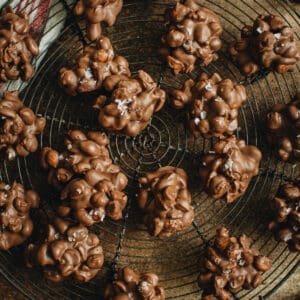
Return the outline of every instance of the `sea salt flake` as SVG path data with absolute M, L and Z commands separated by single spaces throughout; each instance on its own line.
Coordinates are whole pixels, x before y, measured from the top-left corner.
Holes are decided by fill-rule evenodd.
M 194 121 L 195 125 L 198 125 L 200 123 L 200 119 L 199 118 L 195 118 Z
M 232 172 L 233 163 L 234 163 L 232 159 L 229 158 L 224 165 L 224 169 L 230 171 L 228 172 Z
M 56 233 L 54 236 L 55 239 L 59 239 L 60 236 L 59 233 Z
M 215 154 L 215 151 L 211 150 L 207 152 L 210 154 Z
M 16 152 L 14 151 L 12 151 L 8 153 L 8 159 L 12 159 L 16 157 Z
M 82 192 L 83 191 L 79 188 L 78 188 L 75 190 L 77 194 L 81 194 Z
M 85 69 L 84 74 L 85 78 L 89 79 L 93 77 L 93 74 L 91 69 L 90 68 L 86 68 L 88 69 Z
M 120 111 L 121 115 L 121 116 L 125 116 L 128 115 L 128 109 L 129 111 L 128 103 L 129 105 L 132 101 L 132 99 L 123 99 L 125 100 L 119 99 L 115 99 L 115 103 L 117 104 L 117 109 Z
M 220 97 L 218 97 L 213 100 L 217 102 L 222 102 L 224 100 Z
M 71 150 L 72 148 L 72 144 L 68 144 L 67 147 L 68 150 Z
M 75 238 L 70 236 L 69 238 L 68 236 L 68 241 L 70 242 L 74 242 L 75 240 Z
M 5 185 L 4 188 L 4 190 L 9 190 L 11 188 L 10 185 Z
M 143 290 L 147 288 L 149 284 L 147 283 L 149 282 L 143 281 L 142 281 L 139 286 L 139 289 Z
M 238 262 L 239 266 L 244 266 L 245 264 L 245 260 L 240 259 Z
M 259 27 L 255 30 L 260 34 L 261 34 L 265 31 L 261 28 Z
M 201 113 L 200 111 L 200 117 L 202 120 L 206 118 L 207 116 L 207 112 L 206 111 L 202 111 Z
M 280 39 L 281 35 L 281 33 L 275 33 L 274 36 L 276 39 Z
M 198 42 L 197 41 L 193 41 L 192 45 L 193 45 L 194 48 L 199 48 L 200 46 Z
M 288 233 L 290 234 L 285 235 L 283 239 L 284 242 L 286 242 L 292 239 L 292 233 Z
M 211 91 L 212 90 L 212 86 L 210 82 L 208 82 L 205 86 L 205 88 L 207 91 Z
M 207 166 L 206 162 L 202 162 L 203 167 L 204 166 Z

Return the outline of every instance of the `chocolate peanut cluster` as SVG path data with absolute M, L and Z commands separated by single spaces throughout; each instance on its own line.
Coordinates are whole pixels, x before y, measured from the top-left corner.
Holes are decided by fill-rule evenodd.
M 215 298 L 223 300 L 233 299 L 232 294 L 242 289 L 248 289 L 255 288 L 261 284 L 263 279 L 260 272 L 264 272 L 270 269 L 272 262 L 268 257 L 261 255 L 257 249 L 251 245 L 252 243 L 250 239 L 244 234 L 238 238 L 234 237 L 230 237 L 229 231 L 223 227 L 218 230 L 215 238 L 211 245 L 207 247 L 205 254 L 200 261 L 200 274 L 198 278 L 198 283 L 201 289 L 203 289 L 202 299 L 208 300 Z
M 185 0 L 183 4 L 177 2 L 175 7 L 169 11 L 166 12 L 167 20 L 169 24 L 168 33 L 162 37 L 162 41 L 163 47 L 160 51 L 160 55 L 165 58 L 169 66 L 176 75 L 181 72 L 188 73 L 192 72 L 197 62 L 202 66 L 206 66 L 218 58 L 217 51 L 221 48 L 222 44 L 220 37 L 222 33 L 222 28 L 218 16 L 213 12 L 196 4 L 193 0 Z
M 60 216 L 65 217 L 72 214 L 78 221 L 86 226 L 90 226 L 103 221 L 106 215 L 115 220 L 122 219 L 122 212 L 127 203 L 127 197 L 122 190 L 126 187 L 128 180 L 126 176 L 121 172 L 119 167 L 113 164 L 109 156 L 107 146 L 109 142 L 108 138 L 104 133 L 96 132 L 89 132 L 85 135 L 82 131 L 74 130 L 69 132 L 65 140 L 67 150 L 61 153 L 51 148 L 47 147 L 43 148 L 41 156 L 41 164 L 44 169 L 49 169 L 48 182 L 61 191 L 61 196 L 62 203 L 58 210 Z
M 228 51 L 233 61 L 236 62 L 239 67 L 242 74 L 246 76 L 250 76 L 256 73 L 260 68 L 264 68 L 282 73 L 289 71 L 294 71 L 296 64 L 300 59 L 300 53 L 294 33 L 293 29 L 289 27 L 287 23 L 280 16 L 274 15 L 260 15 L 254 22 L 253 26 L 245 26 L 241 31 L 241 39 L 233 41 L 229 46 Z
M 123 4 L 123 0 L 78 0 L 74 8 L 74 14 L 78 16 L 84 15 L 86 19 L 87 29 L 87 33 L 88 37 L 91 41 L 95 41 L 101 37 L 102 31 L 101 23 L 104 22 L 109 26 L 111 26 L 116 22 L 116 18 L 121 11 Z
M 7 250 L 13 247 L 21 244 L 31 236 L 33 229 L 33 223 L 30 216 L 30 209 L 39 207 L 39 196 L 34 190 L 25 190 L 22 184 L 14 182 L 11 186 L 1 182 L 0 185 L 0 233 L 0 250 Z
M 215 199 L 219 199 L 224 196 L 227 202 L 233 202 L 240 196 L 244 194 L 253 176 L 256 176 L 259 172 L 259 166 L 262 156 L 260 150 L 254 146 L 246 145 L 245 140 L 238 140 L 234 135 L 224 140 L 217 142 L 214 146 L 214 151 L 203 156 L 201 161 L 202 163 L 199 172 L 201 180 L 204 184 L 205 188 L 209 195 Z
M 32 57 L 39 55 L 39 48 L 35 41 L 30 35 L 29 31 L 30 29 L 28 16 L 23 13 L 14 13 L 13 9 L 9 6 L 7 6 L 2 9 L 0 17 L 0 81 L 5 82 L 9 80 L 15 80 L 21 77 L 24 80 L 28 80 L 32 77 L 34 70 L 30 62 Z
M 150 75 L 143 71 L 139 70 L 136 78 L 121 76 L 110 76 L 106 82 L 106 89 L 113 92 L 108 100 L 105 96 L 98 97 L 94 108 L 99 109 L 100 110 L 98 120 L 100 125 L 108 130 L 113 132 L 130 136 L 136 136 L 147 127 L 148 124 L 154 113 L 160 110 L 163 106 L 166 99 L 166 95 L 165 91 L 157 87 L 157 83 L 154 82 Z
M 157 275 L 153 273 L 142 273 L 138 272 L 127 266 L 123 268 L 118 270 L 118 276 L 117 280 L 112 283 L 107 285 L 104 294 L 104 300 L 131 300 L 135 299 L 144 300 L 165 300 L 165 292 L 163 288 L 159 286 L 159 279 Z
M 7 156 L 8 160 L 13 160 L 17 155 L 22 156 L 27 156 L 31 153 L 37 151 L 38 145 L 38 141 L 36 135 L 40 134 L 44 130 L 46 123 L 45 118 L 37 117 L 31 109 L 26 107 L 20 99 L 17 91 L 5 91 L 2 98 L 0 100 L 0 148 L 1 154 Z
M 267 116 L 267 131 L 269 142 L 275 150 L 279 158 L 283 161 L 291 161 L 300 162 L 300 93 L 298 92 L 295 97 L 294 100 L 287 104 L 278 104 L 274 106 L 272 110 Z
M 83 51 L 83 53 L 78 59 L 76 66 L 72 70 L 64 67 L 60 70 L 60 83 L 67 93 L 73 96 L 78 94 L 91 92 L 100 89 L 105 83 L 106 78 L 112 75 L 123 75 L 130 76 L 130 72 L 128 62 L 123 56 L 115 56 L 114 51 L 109 38 L 105 37 L 101 37 L 96 43 L 96 46 L 86 46 Z
M 288 244 L 290 251 L 296 251 L 300 252 L 300 178 L 297 178 L 294 183 L 286 183 L 281 186 L 276 196 L 271 202 L 271 208 L 273 212 L 274 216 L 273 221 L 269 224 L 269 228 L 273 231 L 277 240 L 286 242 Z
M 238 110 L 240 106 L 246 102 L 247 96 L 245 87 L 242 85 L 227 79 L 222 80 L 221 76 L 217 72 L 210 76 L 203 72 L 196 83 L 191 79 L 189 79 L 185 82 L 182 90 L 173 90 L 171 93 L 171 102 L 174 107 L 180 109 L 186 106 L 189 127 L 194 136 L 215 137 L 223 138 L 232 135 L 238 127 Z
M 183 169 L 167 166 L 161 168 L 154 172 L 146 174 L 145 177 L 139 178 L 140 188 L 138 199 L 140 208 L 145 212 L 144 221 L 152 235 L 162 238 L 171 236 L 174 233 L 184 230 L 192 223 L 194 216 L 194 212 L 191 203 L 191 195 L 187 187 L 187 175 Z
M 103 250 L 98 237 L 82 225 L 72 226 L 66 221 L 58 218 L 53 220 L 53 224 L 48 224 L 45 236 L 35 244 L 29 244 L 26 250 L 25 257 L 27 266 L 31 268 L 35 266 L 40 267 L 43 271 L 46 279 L 53 282 L 60 282 L 71 277 L 78 281 L 85 282 L 90 281 L 98 272 L 101 268 L 104 261 Z

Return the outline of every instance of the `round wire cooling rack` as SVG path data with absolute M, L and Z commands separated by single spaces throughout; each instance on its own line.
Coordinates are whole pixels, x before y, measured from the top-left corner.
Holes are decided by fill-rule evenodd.
M 299 175 L 299 167 L 278 161 L 265 141 L 264 119 L 267 112 L 276 102 L 290 102 L 299 85 L 299 65 L 296 72 L 281 75 L 271 72 L 262 72 L 250 80 L 244 79 L 228 58 L 224 50 L 229 42 L 239 35 L 239 29 L 247 24 L 251 24 L 258 14 L 276 13 L 282 16 L 288 24 L 296 30 L 297 40 L 300 34 L 298 15 L 286 1 L 274 0 L 257 1 L 253 0 L 201 0 L 200 4 L 214 11 L 220 16 L 224 31 L 222 37 L 224 46 L 219 59 L 204 69 L 197 69 L 190 75 L 182 74 L 176 78 L 157 58 L 156 54 L 160 44 L 159 40 L 165 29 L 164 10 L 175 1 L 161 0 L 143 1 L 127 0 L 116 24 L 104 32 L 111 40 L 116 53 L 128 59 L 133 73 L 140 69 L 148 71 L 163 89 L 180 88 L 185 80 L 190 77 L 194 79 L 202 71 L 209 73 L 218 72 L 224 78 L 230 78 L 246 85 L 248 93 L 248 102 L 240 111 L 238 136 L 250 144 L 257 145 L 262 151 L 264 156 L 259 175 L 253 179 L 246 193 L 233 203 L 227 204 L 223 201 L 214 201 L 203 192 L 197 173 L 199 155 L 210 150 L 213 143 L 210 139 L 195 138 L 186 130 L 184 114 L 166 105 L 163 110 L 156 114 L 145 131 L 135 138 L 110 135 L 110 152 L 113 160 L 129 178 L 128 194 L 129 202 L 122 221 L 117 222 L 107 219 L 101 224 L 91 228 L 101 239 L 105 254 L 104 267 L 92 282 L 84 284 L 69 281 L 59 285 L 50 284 L 42 280 L 39 271 L 26 269 L 22 261 L 23 246 L 0 253 L 0 273 L 28 298 L 37 299 L 101 299 L 101 293 L 106 282 L 111 280 L 117 267 L 129 264 L 143 271 L 152 271 L 158 274 L 168 299 L 199 299 L 201 293 L 196 282 L 198 274 L 197 262 L 204 250 L 206 242 L 210 240 L 219 226 L 227 225 L 235 236 L 244 232 L 251 237 L 260 251 L 273 259 L 273 268 L 264 274 L 264 282 L 256 289 L 237 293 L 234 297 L 238 299 L 268 299 L 300 265 L 299 254 L 289 252 L 285 244 L 276 242 L 266 228 L 270 219 L 268 200 L 274 196 L 280 183 L 284 181 L 291 181 Z M 67 12 L 66 24 L 59 38 L 45 55 L 29 84 L 20 86 L 22 100 L 37 113 L 47 118 L 47 127 L 40 139 L 41 146 L 47 145 L 59 148 L 64 132 L 72 128 L 91 130 L 98 129 L 96 113 L 90 109 L 90 99 L 72 98 L 66 95 L 58 85 L 58 71 L 63 66 L 72 64 L 88 42 L 85 38 L 84 20 L 72 16 L 72 1 L 54 0 L 51 5 L 57 5 L 57 15 L 63 10 Z M 154 239 L 147 232 L 136 204 L 137 178 L 143 174 L 166 165 L 179 166 L 187 170 L 195 211 L 195 220 L 190 228 L 165 240 Z M 46 183 L 46 176 L 38 166 L 36 154 L 1 164 L 0 179 L 8 183 L 15 179 L 40 191 L 42 206 L 46 211 L 56 206 L 58 197 Z M 47 30 L 51 30 L 59 24 L 54 22 Z

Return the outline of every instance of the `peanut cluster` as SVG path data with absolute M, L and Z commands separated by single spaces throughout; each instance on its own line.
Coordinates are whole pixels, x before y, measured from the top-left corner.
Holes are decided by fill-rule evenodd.
M 108 284 L 105 290 L 104 295 L 104 300 L 129 300 L 133 299 L 146 300 L 165 300 L 165 292 L 163 288 L 159 286 L 159 279 L 157 275 L 153 273 L 141 273 L 132 269 L 129 267 L 125 267 L 118 270 L 118 276 L 117 280 L 112 283 Z
M 29 244 L 26 250 L 25 256 L 26 262 L 28 267 L 39 266 L 43 271 L 46 279 L 53 282 L 60 282 L 70 277 L 71 277 L 79 281 L 86 282 L 94 278 L 102 266 L 104 261 L 103 250 L 98 237 L 82 225 L 72 226 L 66 221 L 56 218 L 53 223 L 48 225 L 45 235 L 40 241 L 35 244 Z
M 2 98 L 0 100 L 0 150 L 9 160 L 13 160 L 17 155 L 22 156 L 27 156 L 31 153 L 37 151 L 38 145 L 38 141 L 36 135 L 40 134 L 44 130 L 46 123 L 45 118 L 37 117 L 32 110 L 24 105 L 20 99 L 17 91 L 9 92 L 11 91 L 5 91 Z
M 0 81 L 5 82 L 9 80 L 15 80 L 21 77 L 24 80 L 29 80 L 32 76 L 34 71 L 30 61 L 33 56 L 37 56 L 39 53 L 39 48 L 35 41 L 30 35 L 29 31 L 30 29 L 28 17 L 25 13 L 14 13 L 13 9 L 8 5 L 1 10 L 0 21 Z
M 232 299 L 232 293 L 234 293 L 241 289 L 248 289 L 255 288 L 260 285 L 263 279 L 259 271 L 268 271 L 271 267 L 271 261 L 268 257 L 260 255 L 259 251 L 251 245 L 251 240 L 244 234 L 238 238 L 229 236 L 229 231 L 223 227 L 216 231 L 218 232 L 212 244 L 208 246 L 204 255 L 200 262 L 200 274 L 198 278 L 199 285 L 203 290 L 202 299 L 207 300 L 213 299 L 215 297 L 222 300 L 227 300 Z
M 209 77 L 206 73 L 202 73 L 196 83 L 191 79 L 189 79 L 185 82 L 182 90 L 173 90 L 171 94 L 171 102 L 174 107 L 180 109 L 186 107 L 189 127 L 194 136 L 215 137 L 223 138 L 232 135 L 238 127 L 238 110 L 240 106 L 246 102 L 247 97 L 246 90 L 244 86 L 228 79 L 223 80 L 219 74 L 215 73 Z
M 161 168 L 154 172 L 147 174 L 139 179 L 140 189 L 138 199 L 140 208 L 145 212 L 144 221 L 148 228 L 151 234 L 162 238 L 171 236 L 173 233 L 184 230 L 192 223 L 194 216 L 194 212 L 191 203 L 191 196 L 187 188 L 187 175 L 183 169 L 167 166 Z
M 218 199 L 224 196 L 227 202 L 233 202 L 246 191 L 252 177 L 257 175 L 259 171 L 259 166 L 262 156 L 261 152 L 257 147 L 246 145 L 245 140 L 238 140 L 235 136 L 217 142 L 214 146 L 214 152 L 204 155 L 201 160 L 202 164 L 200 168 L 199 173 L 201 180 L 204 184 L 206 190 L 214 199 Z
M 160 50 L 160 54 L 165 58 L 169 66 L 176 75 L 181 72 L 189 73 L 193 71 L 196 63 L 199 62 L 200 66 L 206 66 L 210 63 L 218 58 L 217 51 L 221 48 L 222 44 L 220 37 L 222 33 L 222 28 L 218 16 L 212 11 L 202 7 L 192 0 L 185 0 L 183 4 L 177 2 L 174 8 L 166 12 L 167 20 L 169 23 L 168 33 L 162 37 L 163 48 Z

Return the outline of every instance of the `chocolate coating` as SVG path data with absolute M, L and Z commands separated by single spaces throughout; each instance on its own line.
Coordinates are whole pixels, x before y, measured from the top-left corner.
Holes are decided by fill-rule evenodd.
M 228 51 L 233 61 L 237 63 L 242 74 L 246 76 L 250 76 L 257 72 L 262 67 L 270 70 L 274 70 L 280 73 L 294 70 L 298 61 L 300 60 L 300 51 L 294 34 L 294 30 L 279 16 L 275 15 L 268 15 L 266 16 L 260 15 L 254 22 L 253 26 L 245 26 L 241 31 L 241 39 L 233 41 L 229 46 Z
M 295 97 L 294 100 L 287 104 L 279 104 L 275 105 L 271 111 L 267 116 L 267 131 L 268 139 L 270 144 L 275 150 L 278 157 L 283 161 L 300 162 L 300 93 L 298 92 Z
M 22 156 L 27 156 L 31 153 L 36 151 L 38 147 L 38 141 L 36 135 L 40 134 L 44 130 L 46 123 L 45 118 L 37 117 L 32 110 L 24 105 L 20 99 L 17 91 L 5 91 L 2 98 L 0 100 L 0 149 L 1 153 L 7 156 L 8 160 L 14 160 L 17 155 Z
M 184 230 L 192 223 L 194 216 L 194 212 L 191 203 L 191 195 L 187 188 L 187 175 L 183 169 L 167 166 L 161 168 L 154 172 L 146 174 L 145 177 L 139 178 L 140 188 L 138 199 L 139 205 L 145 214 L 144 221 L 149 230 L 152 235 L 162 238 L 171 236 L 174 233 Z
M 294 183 L 286 183 L 281 185 L 275 197 L 271 201 L 271 208 L 273 212 L 273 221 L 269 225 L 269 227 L 273 232 L 277 241 L 285 241 L 288 245 L 290 250 L 300 252 L 300 178 L 297 178 Z
M 84 93 L 95 91 L 102 87 L 106 78 L 112 75 L 123 75 L 130 76 L 130 72 L 128 62 L 123 56 L 115 56 L 110 40 L 106 37 L 102 37 L 96 42 L 96 46 L 86 46 L 83 51 L 83 53 L 79 58 L 74 68 L 70 69 L 64 67 L 60 69 L 60 83 L 67 93 L 73 96 Z
M 35 41 L 30 35 L 29 31 L 30 29 L 28 16 L 23 13 L 14 13 L 13 9 L 9 6 L 7 6 L 2 9 L 0 16 L 0 81 L 5 82 L 9 80 L 15 80 L 20 77 L 24 80 L 28 80 L 32 77 L 34 70 L 30 62 L 32 57 L 39 55 L 39 48 Z
M 22 184 L 15 182 L 11 185 L 0 182 L 0 205 L 1 209 L 0 214 L 0 224 L 1 228 L 0 233 L 0 250 L 7 250 L 13 247 L 21 244 L 31 236 L 33 229 L 33 224 L 30 215 L 30 209 L 39 207 L 39 196 L 34 190 L 25 190 Z
M 220 141 L 215 144 L 213 153 L 204 155 L 201 160 L 202 163 L 199 172 L 201 180 L 204 184 L 205 188 L 209 195 L 216 199 L 225 198 L 227 202 L 232 202 L 245 193 L 246 190 L 253 176 L 256 176 L 259 172 L 259 166 L 262 156 L 261 152 L 257 147 L 246 145 L 245 140 L 238 140 L 234 135 L 228 138 Z
M 202 73 L 196 83 L 191 79 L 189 79 L 185 82 L 182 90 L 172 90 L 171 95 L 171 102 L 174 107 L 178 109 L 186 107 L 189 127 L 194 136 L 215 137 L 223 138 L 232 135 L 238 127 L 238 110 L 240 106 L 246 102 L 247 96 L 245 87 L 242 85 L 227 79 L 222 80 L 221 76 L 217 73 L 215 73 L 209 77 L 206 73 Z
M 183 4 L 177 2 L 174 8 L 166 12 L 166 19 L 169 24 L 168 33 L 161 38 L 163 47 L 160 51 L 160 55 L 166 60 L 169 66 L 173 71 L 175 75 L 181 72 L 189 73 L 193 71 L 196 63 L 199 63 L 200 66 L 206 66 L 210 63 L 218 58 L 217 51 L 221 48 L 222 44 L 220 37 L 222 33 L 222 28 L 218 16 L 213 12 L 196 4 L 193 0 L 185 0 Z
M 104 300 L 165 300 L 165 292 L 163 288 L 159 286 L 159 279 L 157 275 L 153 273 L 142 273 L 138 272 L 127 266 L 123 268 L 118 270 L 118 276 L 117 280 L 112 283 L 108 284 L 105 290 L 104 295 Z
M 86 19 L 86 22 L 88 37 L 91 41 L 95 41 L 101 37 L 102 31 L 101 23 L 104 22 L 109 26 L 112 26 L 116 21 L 117 16 L 121 11 L 123 4 L 123 0 L 78 0 L 74 8 L 74 14 L 78 16 L 84 15 Z
M 207 248 L 205 254 L 200 261 L 200 274 L 198 278 L 198 283 L 201 289 L 203 289 L 202 299 L 208 300 L 216 298 L 218 299 L 225 300 L 233 299 L 232 294 L 242 289 L 248 289 L 255 288 L 260 285 L 263 279 L 260 272 L 264 272 L 270 269 L 272 264 L 271 260 L 268 257 L 260 255 L 259 250 L 250 245 L 252 244 L 250 239 L 244 234 L 238 238 L 234 237 L 230 237 L 229 232 L 225 227 L 218 229 L 215 239 Z
M 58 212 L 62 217 L 73 215 L 80 222 L 86 226 L 90 226 L 103 221 L 106 215 L 115 220 L 122 219 L 122 212 L 127 203 L 127 197 L 122 190 L 126 187 L 128 180 L 126 176 L 121 172 L 119 167 L 113 164 L 109 156 L 107 146 L 109 142 L 108 138 L 104 133 L 91 131 L 86 134 L 79 130 L 74 130 L 69 132 L 65 140 L 67 150 L 61 153 L 51 148 L 47 147 L 43 148 L 41 156 L 41 166 L 45 169 L 49 169 L 48 182 L 61 191 L 61 197 L 62 203 L 59 207 Z
M 30 268 L 35 266 L 40 267 L 43 271 L 46 279 L 53 282 L 60 282 L 71 277 L 78 281 L 86 282 L 91 280 L 98 272 L 101 268 L 104 261 L 103 250 L 98 237 L 82 225 L 72 226 L 66 221 L 58 218 L 55 218 L 52 224 L 48 224 L 48 225 L 45 235 L 40 241 L 35 244 L 28 245 L 25 254 L 26 265 Z
M 166 95 L 165 91 L 157 87 L 157 85 L 150 76 L 145 71 L 139 70 L 136 78 L 129 78 L 125 76 L 110 76 L 106 82 L 106 89 L 112 92 L 111 97 L 107 100 L 105 96 L 99 96 L 93 108 L 100 110 L 98 120 L 100 125 L 110 131 L 120 134 L 131 136 L 136 136 L 147 127 L 148 124 L 154 113 L 160 110 L 163 106 L 166 99 Z

